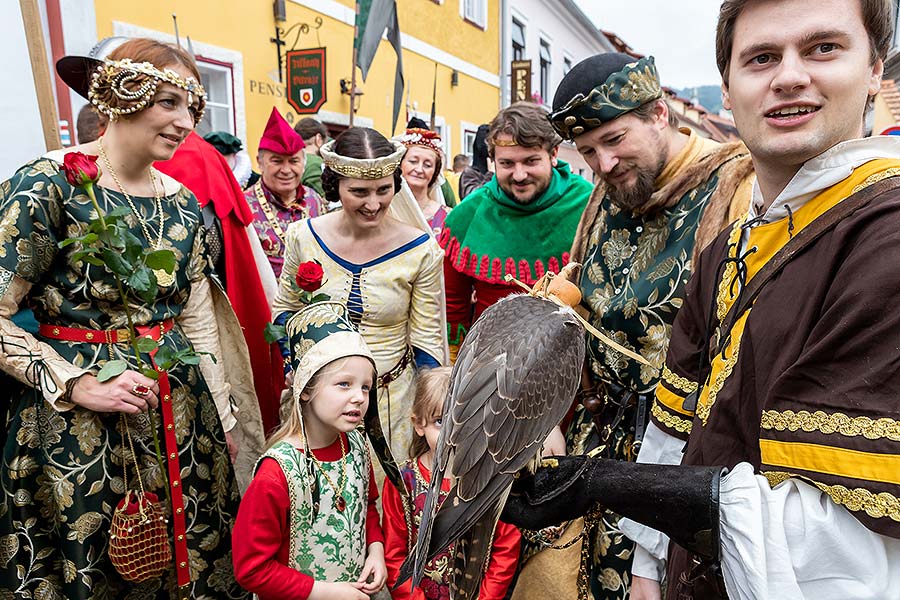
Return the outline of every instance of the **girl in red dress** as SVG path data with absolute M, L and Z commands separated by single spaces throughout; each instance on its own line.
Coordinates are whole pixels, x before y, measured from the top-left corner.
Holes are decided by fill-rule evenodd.
M 418 377 L 412 415 L 414 434 L 410 447 L 410 459 L 401 466 L 401 476 L 412 498 L 413 512 L 410 519 L 404 513 L 400 494 L 389 480 L 385 481 L 383 492 L 385 555 L 389 589 L 395 585 L 399 570 L 415 540 L 431 477 L 432 462 L 441 425 L 442 412 L 450 381 L 451 367 L 441 367 L 425 371 Z M 493 538 L 492 551 L 480 589 L 479 600 L 499 600 L 505 597 L 515 573 L 519 556 L 521 538 L 517 528 L 499 521 Z M 449 600 L 449 585 L 451 548 L 441 553 L 426 564 L 424 577 L 419 587 L 411 591 L 409 580 L 391 592 L 393 600 Z M 451 487 L 451 479 L 446 478 L 442 482 L 441 502 Z M 407 527 L 409 521 L 415 525 L 411 536 Z
M 365 436 L 360 427 L 375 393 L 375 362 L 368 347 L 346 318 L 346 308 L 340 303 L 328 301 L 308 305 L 288 320 L 285 326 L 290 345 L 294 379 L 290 397 L 282 414 L 283 425 L 274 434 L 242 501 L 233 533 L 233 554 L 236 579 L 241 586 L 258 595 L 260 600 L 296 599 L 301 600 L 365 600 L 383 587 L 386 577 L 383 542 L 376 505 L 377 491 Z

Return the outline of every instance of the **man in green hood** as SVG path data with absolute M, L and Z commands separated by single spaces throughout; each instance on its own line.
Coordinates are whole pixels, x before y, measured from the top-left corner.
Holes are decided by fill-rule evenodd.
M 544 110 L 534 103 L 520 102 L 501 110 L 491 123 L 487 139 L 489 153 L 495 164 L 495 176 L 486 184 L 472 193 L 447 216 L 439 241 L 445 252 L 444 269 L 447 303 L 447 316 L 452 359 L 471 324 L 484 310 L 501 298 L 521 289 L 504 280 L 507 273 L 530 286 L 549 270 L 557 274 L 569 260 L 569 253 L 579 220 L 593 188 L 592 184 L 570 171 L 567 164 L 556 157 L 562 139 L 553 129 Z

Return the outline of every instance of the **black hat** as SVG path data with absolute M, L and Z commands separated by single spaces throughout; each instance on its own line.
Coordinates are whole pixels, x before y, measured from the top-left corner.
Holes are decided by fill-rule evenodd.
M 570 140 L 584 132 L 593 129 L 622 115 L 648 102 L 662 97 L 662 91 L 653 56 L 637 59 L 627 54 L 615 53 L 594 55 L 582 61 L 572 68 L 561 81 L 553 100 L 553 110 L 549 117 L 554 129 L 563 137 Z
M 93 74 L 104 61 L 95 58 L 80 56 L 65 56 L 56 62 L 56 70 L 61 79 L 73 90 L 85 99 L 89 99 L 88 94 Z

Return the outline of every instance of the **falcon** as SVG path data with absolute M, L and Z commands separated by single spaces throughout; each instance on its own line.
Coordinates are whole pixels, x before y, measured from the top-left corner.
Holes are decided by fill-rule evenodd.
M 453 543 L 450 582 L 451 599 L 465 600 L 476 598 L 491 549 L 493 532 L 517 473 L 524 468 L 533 473 L 540 463 L 542 446 L 552 429 L 564 418 L 578 389 L 585 352 L 585 330 L 572 307 L 580 301 L 581 293 L 566 277 L 578 264 L 569 264 L 558 277 L 548 272 L 529 293 L 508 296 L 487 309 L 470 329 L 459 351 L 443 413 L 443 423 L 435 453 L 431 483 L 421 520 L 415 548 L 401 569 L 398 584 L 411 577 L 415 588 L 422 579 L 425 563 Z M 441 480 L 452 475 L 453 484 L 444 502 L 438 507 Z

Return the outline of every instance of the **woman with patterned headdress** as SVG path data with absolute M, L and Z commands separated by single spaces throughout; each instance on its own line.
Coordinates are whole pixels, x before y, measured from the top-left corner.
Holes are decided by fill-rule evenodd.
M 404 134 L 394 138 L 405 146 L 407 150 L 400 165 L 405 186 L 400 193 L 411 193 L 421 209 L 430 227 L 436 236 L 440 233 L 446 216 L 449 212 L 442 193 L 442 184 L 444 180 L 442 173 L 443 154 L 440 135 L 427 129 L 417 128 L 409 128 Z
M 0 484 L 0 597 L 93 598 L 247 598 L 234 581 L 231 565 L 231 534 L 240 494 L 235 468 L 247 475 L 263 447 L 262 429 L 243 335 L 225 296 L 211 280 L 201 232 L 201 213 L 195 196 L 172 178 L 157 171 L 152 163 L 169 159 L 202 117 L 206 97 L 193 58 L 177 48 L 144 38 L 124 43 L 103 60 L 65 56 L 56 67 L 61 78 L 111 120 L 100 140 L 48 154 L 25 165 L 0 187 L 0 370 L 21 382 L 5 394 L 6 417 Z M 127 542 L 124 528 L 111 535 L 111 521 L 139 504 L 126 502 L 126 491 L 155 493 L 163 531 L 139 554 L 116 561 L 109 557 Z M 24 305 L 30 306 L 41 325 L 36 336 L 19 329 L 10 318 Z M 171 365 L 162 357 L 193 350 L 218 357 L 218 362 L 194 355 Z M 141 560 L 157 564 L 152 574 L 138 575 Z M 87 250 L 100 244 L 102 260 Z M 131 241 L 117 247 L 116 235 Z M 173 256 L 174 263 L 155 262 Z
M 302 307 L 304 295 L 295 281 L 301 263 L 317 261 L 324 271 L 323 286 L 315 291 L 347 305 L 349 320 L 357 327 L 374 355 L 378 373 L 378 406 L 385 435 L 395 456 L 404 456 L 413 432 L 409 418 L 414 392 L 415 370 L 447 363 L 445 329 L 439 316 L 444 312 L 442 294 L 442 254 L 417 204 L 398 192 L 401 184 L 400 161 L 408 149 L 398 142 L 391 143 L 372 128 L 351 128 L 321 148 L 324 166 L 322 181 L 327 201 L 341 203 L 344 209 L 292 225 L 287 229 L 284 265 L 273 310 L 277 323 L 283 323 L 291 313 Z

